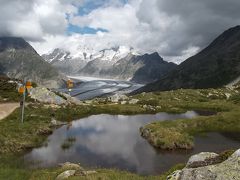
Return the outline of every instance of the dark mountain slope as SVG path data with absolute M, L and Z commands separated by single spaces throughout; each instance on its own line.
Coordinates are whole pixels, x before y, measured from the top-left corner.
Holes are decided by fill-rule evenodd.
M 188 59 L 181 64 L 174 70 L 165 77 L 138 90 L 134 93 L 144 92 L 157 91 L 163 91 L 176 89 L 183 88 L 211 88 L 220 87 L 229 83 L 235 79 L 240 76 L 240 26 L 237 26 L 226 31 L 215 40 L 205 49 L 196 55 Z
M 5 74 L 10 77 L 13 78 L 23 79 L 24 78 L 30 79 L 40 84 L 46 85 L 50 87 L 57 87 L 60 83 L 60 76 L 57 70 L 50 65 L 49 63 L 45 62 L 42 58 L 25 40 L 21 38 L 11 37 L 0 37 L 0 73 Z

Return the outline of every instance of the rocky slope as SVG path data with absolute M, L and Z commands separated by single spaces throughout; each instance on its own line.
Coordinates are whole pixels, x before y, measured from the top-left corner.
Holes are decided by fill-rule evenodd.
M 182 88 L 211 88 L 220 87 L 229 83 L 234 80 L 240 76 L 240 26 L 237 26 L 226 31 L 215 40 L 206 48 L 196 55 L 188 59 L 181 64 L 173 71 L 166 76 L 157 81 L 142 88 L 135 93 L 143 92 L 172 90 Z
M 0 74 L 4 74 L 12 78 L 22 79 L 26 78 L 33 81 L 46 86 L 51 87 L 58 87 L 61 83 L 61 78 L 57 70 L 50 65 L 42 59 L 40 55 L 27 43 L 24 39 L 15 37 L 0 37 Z

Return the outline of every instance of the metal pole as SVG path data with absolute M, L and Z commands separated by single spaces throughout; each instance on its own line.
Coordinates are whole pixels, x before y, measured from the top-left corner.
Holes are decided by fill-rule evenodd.
M 24 91 L 23 96 L 22 109 L 22 114 L 21 121 L 23 124 L 24 120 L 24 114 L 25 100 L 25 94 L 26 90 L 25 89 L 25 84 L 24 86 Z

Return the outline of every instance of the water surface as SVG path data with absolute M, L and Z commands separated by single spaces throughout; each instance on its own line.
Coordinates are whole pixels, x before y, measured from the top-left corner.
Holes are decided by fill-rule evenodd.
M 159 174 L 169 169 L 169 168 L 177 163 L 186 162 L 190 155 L 193 154 L 204 151 L 220 151 L 233 148 L 238 148 L 240 144 L 238 140 L 232 135 L 225 136 L 217 133 L 212 133 L 208 134 L 208 137 L 196 137 L 196 145 L 194 151 L 173 151 L 169 152 L 156 150 L 144 139 L 140 136 L 139 129 L 142 126 L 156 120 L 172 120 L 182 118 L 192 118 L 198 115 L 194 112 L 190 111 L 183 114 L 175 114 L 159 113 L 155 115 L 137 115 L 133 116 L 113 115 L 95 115 L 72 122 L 72 124 L 57 129 L 48 139 L 47 146 L 35 149 L 24 157 L 26 161 L 32 163 L 34 167 L 47 167 L 56 166 L 57 164 L 69 161 L 70 162 L 80 163 L 84 166 L 91 167 L 115 168 L 123 170 L 127 170 L 133 172 L 146 175 L 153 174 Z M 65 147 L 66 142 L 71 143 Z

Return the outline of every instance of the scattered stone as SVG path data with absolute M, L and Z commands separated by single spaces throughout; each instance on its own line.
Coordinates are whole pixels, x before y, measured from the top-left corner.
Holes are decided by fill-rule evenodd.
M 61 180 L 68 179 L 70 177 L 75 175 L 76 171 L 77 170 L 68 170 L 63 172 L 57 176 L 56 180 Z
M 119 102 L 120 100 L 124 101 L 122 100 L 128 100 L 128 97 L 126 95 L 116 94 L 107 98 L 108 100 L 109 101 L 115 103 Z
M 81 164 L 76 164 L 68 162 L 61 164 L 59 164 L 63 170 L 67 170 L 65 171 L 59 175 L 58 176 L 56 179 L 56 180 L 67 179 L 69 177 L 74 175 L 75 176 L 85 176 L 97 173 L 97 172 L 93 170 L 89 170 L 89 171 L 83 169 L 80 165 Z
M 230 99 L 231 95 L 230 93 L 225 93 L 225 95 L 228 101 Z
M 81 164 L 76 164 L 68 162 L 62 164 L 58 164 L 64 169 L 70 169 L 79 170 L 83 168 L 79 165 Z
M 51 127 L 55 127 L 65 125 L 68 123 L 57 121 L 56 119 L 52 118 L 51 123 Z
M 131 99 L 129 102 L 129 104 L 136 104 L 140 101 L 137 99 Z
M 127 101 L 121 101 L 122 106 L 123 105 L 127 104 Z

